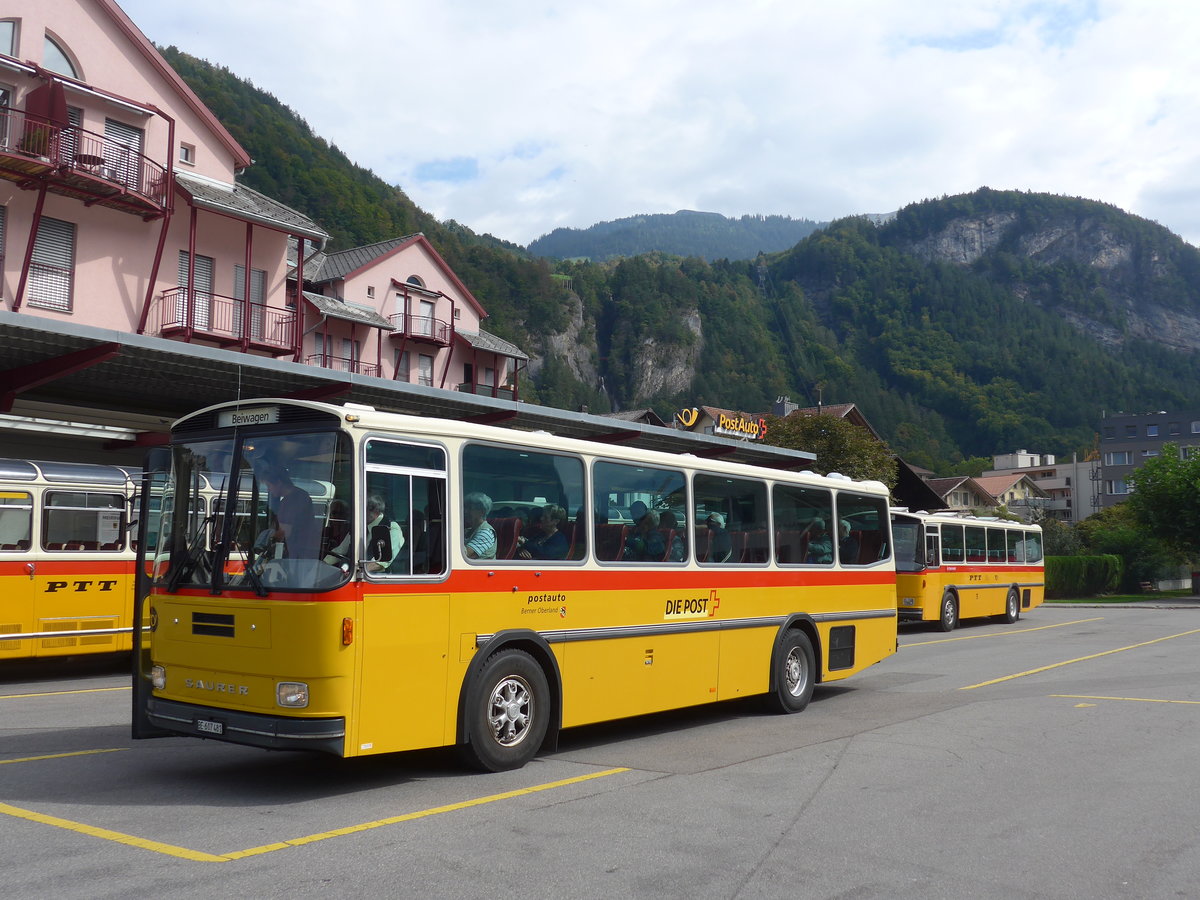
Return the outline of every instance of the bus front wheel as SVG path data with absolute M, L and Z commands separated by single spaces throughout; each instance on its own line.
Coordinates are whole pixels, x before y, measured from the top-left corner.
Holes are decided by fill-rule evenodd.
M 954 630 L 958 623 L 958 610 L 955 595 L 951 592 L 946 590 L 941 601 L 940 612 L 940 616 L 938 622 L 938 626 L 941 631 L 946 632 Z
M 482 770 L 494 772 L 521 768 L 535 756 L 546 734 L 550 711 L 550 693 L 546 675 L 530 654 L 522 650 L 509 649 L 499 651 L 488 658 L 475 681 L 467 710 L 469 721 L 469 743 L 462 748 L 469 763 Z
M 773 662 L 774 689 L 768 698 L 770 708 L 781 713 L 796 713 L 805 709 L 811 699 L 815 684 L 816 661 L 812 644 L 807 634 L 797 628 L 787 632 L 777 650 Z
M 1010 588 L 1006 600 L 1005 612 L 1002 617 L 1003 622 L 1010 624 L 1017 622 L 1020 614 L 1020 600 L 1018 592 L 1015 588 Z

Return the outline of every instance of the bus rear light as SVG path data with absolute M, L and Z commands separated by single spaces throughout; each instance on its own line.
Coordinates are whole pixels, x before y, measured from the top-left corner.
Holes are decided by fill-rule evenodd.
M 353 641 L 353 619 L 349 617 L 345 617 L 342 622 L 342 646 L 350 646 Z
M 295 708 L 303 708 L 308 706 L 309 700 L 309 691 L 307 683 L 293 682 L 279 682 L 277 686 L 277 704 L 282 707 Z
M 163 690 L 166 686 L 166 676 L 165 667 L 158 665 L 152 667 L 150 675 L 152 686 L 155 690 Z

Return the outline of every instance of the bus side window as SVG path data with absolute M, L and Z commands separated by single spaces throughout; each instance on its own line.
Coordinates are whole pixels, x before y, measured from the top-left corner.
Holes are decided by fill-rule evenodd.
M 0 491 L 0 551 L 14 551 L 29 550 L 31 543 L 32 511 L 32 495 L 26 492 L 16 491 Z
M 833 518 L 832 495 L 828 489 L 775 484 L 772 493 L 772 501 L 776 531 L 776 561 L 781 564 L 832 564 L 832 541 L 829 530 Z
M 359 558 L 369 576 L 418 576 L 442 574 L 446 570 L 444 533 L 446 510 L 445 452 L 439 447 L 373 439 L 366 446 L 366 506 L 357 522 L 351 522 L 352 530 L 359 535 Z

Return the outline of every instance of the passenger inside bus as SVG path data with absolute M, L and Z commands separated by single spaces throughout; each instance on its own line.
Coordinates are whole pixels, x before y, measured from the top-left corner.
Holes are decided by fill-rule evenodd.
M 522 559 L 566 559 L 571 543 L 562 529 L 566 518 L 566 511 L 560 506 L 549 504 L 540 511 L 540 515 L 530 514 L 530 525 L 537 533 L 532 537 L 518 537 L 520 547 L 515 555 Z
M 495 531 L 486 519 L 492 507 L 492 500 L 482 492 L 467 493 L 464 499 L 464 554 L 471 559 L 492 559 L 496 558 L 497 542 Z
M 844 519 L 839 523 L 839 560 L 844 564 L 857 564 L 859 558 L 860 546 L 858 538 L 853 535 L 850 523 Z
M 278 526 L 274 536 L 275 541 L 284 543 L 286 557 L 294 559 L 303 558 L 314 559 L 318 556 L 320 532 L 317 521 L 314 517 L 312 501 L 308 493 L 294 484 L 285 469 L 273 466 L 263 470 L 262 478 L 270 493 L 270 505 L 275 515 Z
M 807 530 L 809 534 L 807 555 L 804 562 L 822 564 L 831 563 L 833 558 L 832 540 L 826 528 L 825 522 L 821 517 L 813 520 Z
M 708 562 L 719 563 L 728 562 L 732 552 L 732 540 L 726 529 L 724 515 L 716 511 L 709 513 L 706 522 L 709 539 Z
M 658 529 L 660 518 L 659 513 L 646 507 L 645 503 L 639 500 L 631 504 L 630 513 L 634 521 L 634 529 L 625 542 L 623 558 L 628 561 L 661 561 L 666 553 L 666 546 L 664 537 Z
M 400 524 L 386 516 L 386 504 L 382 496 L 374 493 L 368 497 L 366 508 L 366 532 L 367 538 L 365 571 L 372 573 L 388 571 L 404 546 L 405 542 Z M 323 558 L 327 564 L 345 566 L 352 564 L 352 536 L 348 531 L 342 540 Z

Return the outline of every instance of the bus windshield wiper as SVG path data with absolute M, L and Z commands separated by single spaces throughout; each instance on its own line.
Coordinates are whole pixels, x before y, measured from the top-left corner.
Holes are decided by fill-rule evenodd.
M 196 569 L 199 562 L 199 555 L 196 548 L 203 535 L 206 528 L 212 521 L 214 517 L 210 515 L 201 520 L 191 535 L 186 539 L 179 563 L 172 567 L 166 585 L 168 593 L 175 593 L 184 579 L 190 577 Z

